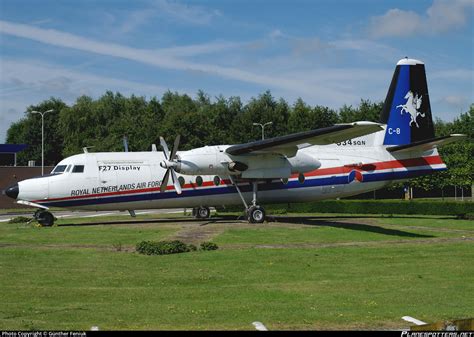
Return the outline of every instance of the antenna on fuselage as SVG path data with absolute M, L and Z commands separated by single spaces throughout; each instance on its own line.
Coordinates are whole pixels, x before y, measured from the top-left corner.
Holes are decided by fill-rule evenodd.
M 83 147 L 83 152 L 85 153 L 89 153 L 88 149 L 95 147 L 93 146 L 89 146 L 87 147 Z
M 123 138 L 124 151 L 127 152 L 129 152 L 128 143 L 128 139 L 127 135 L 124 135 Z

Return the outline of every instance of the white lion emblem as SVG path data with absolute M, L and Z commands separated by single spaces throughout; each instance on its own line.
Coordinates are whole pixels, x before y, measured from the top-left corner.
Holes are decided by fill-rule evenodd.
M 415 123 L 416 127 L 419 128 L 419 126 L 416 120 L 418 116 L 425 117 L 425 114 L 417 110 L 421 107 L 422 101 L 422 96 L 418 96 L 418 94 L 417 93 L 415 97 L 412 92 L 413 91 L 408 91 L 404 98 L 407 99 L 406 103 L 401 105 L 399 105 L 395 108 L 401 108 L 401 115 L 405 112 L 409 113 L 411 118 L 409 125 L 412 126 L 412 123 Z

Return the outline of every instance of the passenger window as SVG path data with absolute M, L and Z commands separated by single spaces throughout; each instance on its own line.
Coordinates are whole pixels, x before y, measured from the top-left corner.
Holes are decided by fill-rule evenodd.
M 72 173 L 80 173 L 84 172 L 84 165 L 75 165 L 73 168 Z

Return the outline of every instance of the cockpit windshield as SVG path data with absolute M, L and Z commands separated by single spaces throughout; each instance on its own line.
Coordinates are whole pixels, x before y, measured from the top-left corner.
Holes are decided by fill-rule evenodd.
M 60 174 L 64 172 L 67 166 L 68 165 L 57 165 L 53 170 L 51 173 L 52 174 Z

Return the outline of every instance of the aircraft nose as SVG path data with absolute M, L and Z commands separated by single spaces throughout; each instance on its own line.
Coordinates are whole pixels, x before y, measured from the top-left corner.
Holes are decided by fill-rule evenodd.
M 9 197 L 13 199 L 17 199 L 19 192 L 19 188 L 18 183 L 14 183 L 16 184 L 10 186 L 5 190 L 5 194 Z

